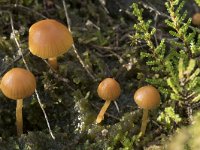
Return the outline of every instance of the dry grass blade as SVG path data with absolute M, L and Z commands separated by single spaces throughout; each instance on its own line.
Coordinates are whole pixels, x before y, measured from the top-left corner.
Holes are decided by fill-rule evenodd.
M 73 50 L 76 55 L 77 58 L 83 67 L 91 78 L 95 81 L 96 81 L 96 77 L 93 75 L 89 69 L 88 65 L 85 64 L 82 59 L 78 53 L 77 48 L 76 49 L 75 44 L 72 45 Z M 65 13 L 65 14 L 67 21 L 69 31 L 71 32 L 71 21 L 69 17 L 65 1 L 63 0 L 62 1 L 63 5 Z

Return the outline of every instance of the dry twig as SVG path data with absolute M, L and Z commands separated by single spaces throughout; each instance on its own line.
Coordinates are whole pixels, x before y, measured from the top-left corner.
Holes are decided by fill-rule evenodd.
M 25 6 L 17 4 L 10 4 L 8 5 L 0 5 L 0 8 L 1 10 L 6 9 L 7 10 L 14 9 L 18 8 L 19 11 L 22 10 L 26 12 L 27 13 L 31 13 L 40 17 L 44 19 L 48 18 L 42 14 L 38 12 L 33 9 L 31 9 Z
M 72 46 L 74 53 L 75 51 L 76 56 L 83 67 L 91 78 L 95 81 L 96 81 L 96 79 L 94 75 L 90 72 L 88 65 L 85 64 L 82 59 L 78 53 L 77 48 L 76 49 L 75 44 L 72 45 Z M 63 5 L 65 13 L 66 19 L 67 19 L 67 23 L 69 31 L 71 32 L 71 21 L 69 17 L 66 5 L 65 0 L 62 0 Z
M 7 69 L 10 69 L 14 63 L 15 63 L 22 59 L 22 58 L 21 54 L 20 56 L 16 56 L 14 60 L 10 63 L 6 65 L 5 64 L 1 65 L 4 66 L 4 67 L 0 73 L 0 77 L 5 73 L 9 70 Z M 24 56 L 28 54 L 29 54 L 28 50 L 25 50 L 25 53 L 24 51 L 23 56 Z
M 168 15 L 158 10 L 151 4 L 147 4 L 143 2 L 141 2 L 142 6 L 147 9 L 151 12 L 151 11 L 156 13 L 157 15 L 162 16 L 166 18 L 170 19 L 172 18 Z M 189 26 L 189 28 L 194 29 L 199 33 L 200 33 L 200 30 L 199 29 L 192 26 Z M 186 24 L 183 22 L 181 22 L 181 24 Z

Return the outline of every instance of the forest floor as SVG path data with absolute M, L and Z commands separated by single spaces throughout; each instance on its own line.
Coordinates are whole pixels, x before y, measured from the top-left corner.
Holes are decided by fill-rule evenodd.
M 41 1 L 35 0 L 0 0 L 0 78 L 11 68 L 18 67 L 24 68 L 27 66 L 36 77 L 37 81 L 37 89 L 39 97 L 35 94 L 29 98 L 24 100 L 23 114 L 24 126 L 24 133 L 21 137 L 17 137 L 16 132 L 15 119 L 15 112 L 16 102 L 7 98 L 0 92 L 0 150 L 32 150 L 91 149 L 134 149 L 138 150 L 143 149 L 163 149 L 166 142 L 179 125 L 174 124 L 173 128 L 165 129 L 157 119 L 159 115 L 164 109 L 164 105 L 150 112 L 150 120 L 147 127 L 146 136 L 142 137 L 139 133 L 141 123 L 142 111 L 135 103 L 133 99 L 134 92 L 141 86 L 147 84 L 145 78 L 152 75 L 149 69 L 145 66 L 145 62 L 140 60 L 139 51 L 148 48 L 147 44 L 142 42 L 137 46 L 133 46 L 130 36 L 135 33 L 133 26 L 137 21 L 137 19 L 132 12 L 132 2 L 138 3 L 140 7 L 144 9 L 144 20 L 152 19 L 151 26 L 157 29 L 154 39 L 155 44 L 164 37 L 169 41 L 174 39 L 167 35 L 169 29 L 164 20 L 169 18 L 164 1 L 146 0 L 138 2 L 137 0 L 87 0 L 83 1 L 77 0 L 45 0 Z M 58 58 L 59 68 L 58 73 L 51 69 L 45 60 L 31 54 L 28 48 L 28 33 L 31 25 L 40 20 L 49 18 L 54 19 L 69 27 L 71 30 L 75 47 L 73 47 L 66 53 Z M 98 96 L 97 91 L 98 84 L 106 77 L 113 77 L 119 82 L 122 90 L 121 94 L 117 101 L 119 112 L 114 102 L 110 105 L 101 124 L 96 124 L 95 121 L 97 115 L 104 103 Z M 200 10 L 194 1 L 188 2 L 188 0 L 183 9 L 188 11 L 188 18 Z M 38 100 L 40 100 L 48 118 L 46 121 Z M 52 138 L 47 125 L 47 121 L 50 125 L 51 131 L 55 139 Z M 182 121 L 181 125 L 187 125 L 187 117 Z M 165 96 L 161 94 L 161 101 L 164 103 Z M 181 118 L 187 115 L 182 114 Z

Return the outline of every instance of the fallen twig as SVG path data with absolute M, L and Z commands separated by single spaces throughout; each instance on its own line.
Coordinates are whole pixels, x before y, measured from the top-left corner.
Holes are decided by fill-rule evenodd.
M 150 4 L 147 4 L 143 2 L 140 2 L 144 8 L 149 9 L 151 11 L 156 13 L 157 15 L 162 16 L 166 18 L 170 19 L 172 18 L 168 15 L 158 10 L 151 4 L 151 7 Z M 189 26 L 189 28 L 193 29 L 194 30 L 195 29 L 199 34 L 200 32 L 200 30 L 199 29 L 192 26 Z M 183 22 L 181 22 L 181 24 L 186 24 Z
M 8 5 L 0 5 L 0 8 L 1 10 L 6 9 L 10 9 L 8 10 L 12 9 L 19 8 L 19 10 L 23 10 L 27 12 L 25 13 L 30 13 L 31 11 L 31 13 L 40 17 L 44 19 L 48 18 L 42 14 L 38 12 L 33 9 L 31 9 L 25 6 L 17 4 L 10 4 Z
M 94 75 L 89 71 L 89 69 L 88 65 L 85 64 L 82 59 L 78 53 L 77 48 L 76 49 L 75 44 L 72 44 L 72 46 L 73 50 L 76 55 L 76 56 L 83 67 L 91 78 L 95 81 L 96 81 L 96 79 Z M 69 17 L 66 5 L 65 0 L 62 0 L 63 5 L 65 13 L 65 14 L 67 21 L 68 28 L 71 33 L 71 21 Z
M 22 59 L 22 56 L 18 55 L 19 56 L 15 56 L 17 57 L 10 63 L 6 65 L 1 65 L 4 66 L 5 66 L 3 70 L 3 71 L 0 72 L 0 77 L 10 69 L 14 63 L 15 63 Z M 28 52 L 27 48 L 23 54 L 24 57 L 26 55 L 29 54 L 29 50 Z

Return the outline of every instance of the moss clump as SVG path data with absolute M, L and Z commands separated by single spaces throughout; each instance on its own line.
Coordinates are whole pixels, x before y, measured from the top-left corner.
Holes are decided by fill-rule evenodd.
M 53 140 L 49 134 L 45 134 L 44 132 L 28 132 L 28 134 L 23 134 L 20 138 L 16 139 L 18 138 L 9 137 L 8 139 L 2 139 L 0 140 L 0 144 L 1 150 L 45 150 L 49 149 L 54 150 L 63 149 L 67 149 L 69 145 L 70 147 L 75 144 L 72 142 L 73 141 L 69 142 L 70 136 L 65 133 L 56 133 L 55 138 L 56 136 L 56 140 Z
M 185 127 L 177 131 L 177 132 L 173 138 L 172 137 L 171 142 L 172 143 L 168 144 L 168 150 L 175 150 L 173 149 L 180 150 L 199 150 L 200 146 L 200 128 L 200 113 L 197 113 L 195 117 L 194 116 L 194 120 L 193 124 L 188 127 Z

